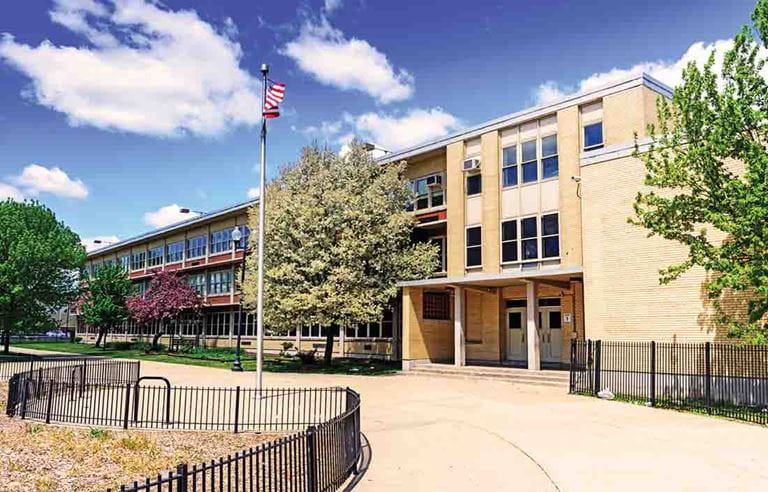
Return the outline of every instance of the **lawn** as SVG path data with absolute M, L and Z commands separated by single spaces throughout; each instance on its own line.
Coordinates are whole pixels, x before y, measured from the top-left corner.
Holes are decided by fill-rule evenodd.
M 39 424 L 8 418 L 3 412 L 0 417 L 0 490 L 49 492 L 56 491 L 102 491 L 109 487 L 114 489 L 125 483 L 166 472 L 182 462 L 197 464 L 241 451 L 276 438 L 282 434 L 272 434 L 175 431 L 128 431 L 93 428 L 69 428 Z M 0 404 L 4 409 L 7 395 L 7 382 L 0 382 Z
M 219 368 L 230 368 L 235 356 L 234 349 L 225 348 L 193 348 L 181 353 L 155 352 L 148 352 L 142 347 L 131 344 L 122 343 L 108 344 L 106 350 L 89 344 L 62 342 L 23 342 L 13 343 L 12 347 L 25 348 L 115 358 L 123 358 Z M 398 369 L 398 364 L 387 361 L 356 359 L 334 359 L 329 366 L 318 360 L 313 363 L 307 363 L 294 356 L 280 356 L 266 355 L 264 362 L 264 371 L 277 372 L 366 375 L 379 375 L 395 373 Z M 241 360 L 245 371 L 256 371 L 255 354 L 245 353 Z

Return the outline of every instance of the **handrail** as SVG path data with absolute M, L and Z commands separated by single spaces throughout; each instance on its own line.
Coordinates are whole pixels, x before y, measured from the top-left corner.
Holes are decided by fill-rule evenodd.
M 160 376 L 140 376 L 136 382 L 134 387 L 133 402 L 133 422 L 138 424 L 139 393 L 141 380 L 160 380 L 164 382 L 166 387 L 165 401 L 166 401 L 165 421 L 167 424 L 171 424 L 170 411 L 170 400 L 171 386 L 170 382 L 167 378 Z

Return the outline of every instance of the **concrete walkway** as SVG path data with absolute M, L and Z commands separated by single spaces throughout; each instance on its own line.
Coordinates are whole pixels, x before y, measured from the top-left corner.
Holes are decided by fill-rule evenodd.
M 357 489 L 371 491 L 408 490 L 511 490 L 515 491 L 704 490 L 768 490 L 768 429 L 738 422 L 565 394 L 560 388 L 539 387 L 496 381 L 395 375 L 376 377 L 284 374 L 265 373 L 265 387 L 351 386 L 362 394 L 363 431 L 371 442 L 372 464 Z M 141 361 L 143 375 L 166 375 L 174 384 L 209 386 L 252 386 L 255 373 L 235 373 L 225 370 Z

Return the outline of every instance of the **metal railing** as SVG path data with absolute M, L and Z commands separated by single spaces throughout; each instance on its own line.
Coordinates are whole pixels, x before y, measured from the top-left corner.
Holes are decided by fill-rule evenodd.
M 360 395 L 349 388 L 268 389 L 201 387 L 176 387 L 162 377 L 139 376 L 139 362 L 104 359 L 85 359 L 68 364 L 61 364 L 24 371 L 11 377 L 6 411 L 8 415 L 51 423 L 130 428 L 279 432 L 293 432 L 267 444 L 239 452 L 233 456 L 191 466 L 185 463 L 166 473 L 121 487 L 124 491 L 249 490 L 300 490 L 305 491 L 336 490 L 354 471 L 361 455 L 360 438 Z M 146 380 L 161 380 L 163 385 L 147 385 Z
M 595 395 L 602 390 L 610 390 L 616 399 L 634 401 L 657 407 L 684 409 L 768 425 L 768 346 L 742 346 L 712 343 L 680 343 L 597 341 L 572 341 L 571 353 L 570 393 Z
M 131 379 L 135 381 L 138 376 L 138 361 L 117 360 L 99 357 L 87 357 L 79 356 L 75 357 L 65 356 L 29 356 L 19 355 L 0 359 L 0 380 L 7 380 L 16 374 L 43 370 L 47 371 L 59 368 L 73 368 L 82 365 L 84 372 L 89 373 L 89 381 L 96 382 L 114 381 L 118 380 L 123 382 Z M 56 374 L 55 378 L 63 375 Z M 115 372 L 126 371 L 119 374 Z

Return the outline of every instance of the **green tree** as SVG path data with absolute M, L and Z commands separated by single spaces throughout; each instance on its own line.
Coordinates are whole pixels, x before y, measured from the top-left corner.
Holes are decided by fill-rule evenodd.
M 267 189 L 265 241 L 265 322 L 272 331 L 285 332 L 299 324 L 317 324 L 327 328 L 325 360 L 331 362 L 333 331 L 355 323 L 380 321 L 385 308 L 397 293 L 396 281 L 427 277 L 438 267 L 437 246 L 425 243 L 415 244 L 410 240 L 415 218 L 405 211 L 413 193 L 403 175 L 404 163 L 383 166 L 376 163 L 359 144 L 353 144 L 350 152 L 342 157 L 330 151 L 311 147 L 304 149 L 297 164 L 283 170 Z M 246 306 L 252 310 L 256 305 L 257 282 L 251 281 L 244 286 Z M 247 257 L 247 279 L 257 279 L 257 254 Z M 250 215 L 250 230 L 258 231 L 258 210 L 255 206 Z
M 660 99 L 658 103 L 658 125 L 649 127 L 653 142 L 648 152 L 635 151 L 647 168 L 646 183 L 652 191 L 639 193 L 635 201 L 636 223 L 648 229 L 650 234 L 682 243 L 689 251 L 685 260 L 660 271 L 660 282 L 669 283 L 694 266 L 703 267 L 709 274 L 705 286 L 709 295 L 719 307 L 723 295 L 733 293 L 748 298 L 746 313 L 726 315 L 722 308 L 720 321 L 729 325 L 731 334 L 751 343 L 765 343 L 768 339 L 768 327 L 764 321 L 768 306 L 768 153 L 766 147 L 768 124 L 768 84 L 765 77 L 765 49 L 768 44 L 768 0 L 759 0 L 752 17 L 753 27 L 745 27 L 734 38 L 732 48 L 725 53 L 721 69 L 716 72 L 714 52 L 702 68 L 691 62 L 684 71 L 682 82 L 675 90 L 671 100 Z
M 38 202 L 0 201 L 0 328 L 5 354 L 9 351 L 10 335 L 14 333 L 28 333 L 45 324 L 55 310 L 66 305 L 75 299 L 78 293 L 77 276 L 85 261 L 85 251 L 78 236 L 55 217 L 53 212 Z
M 129 311 L 126 305 L 129 298 L 134 292 L 134 287 L 126 272 L 122 266 L 114 263 L 104 265 L 97 271 L 93 277 L 84 282 L 83 291 L 83 296 L 80 303 L 80 312 L 84 322 L 99 329 L 95 345 L 99 346 L 105 336 L 108 332 L 128 319 Z

